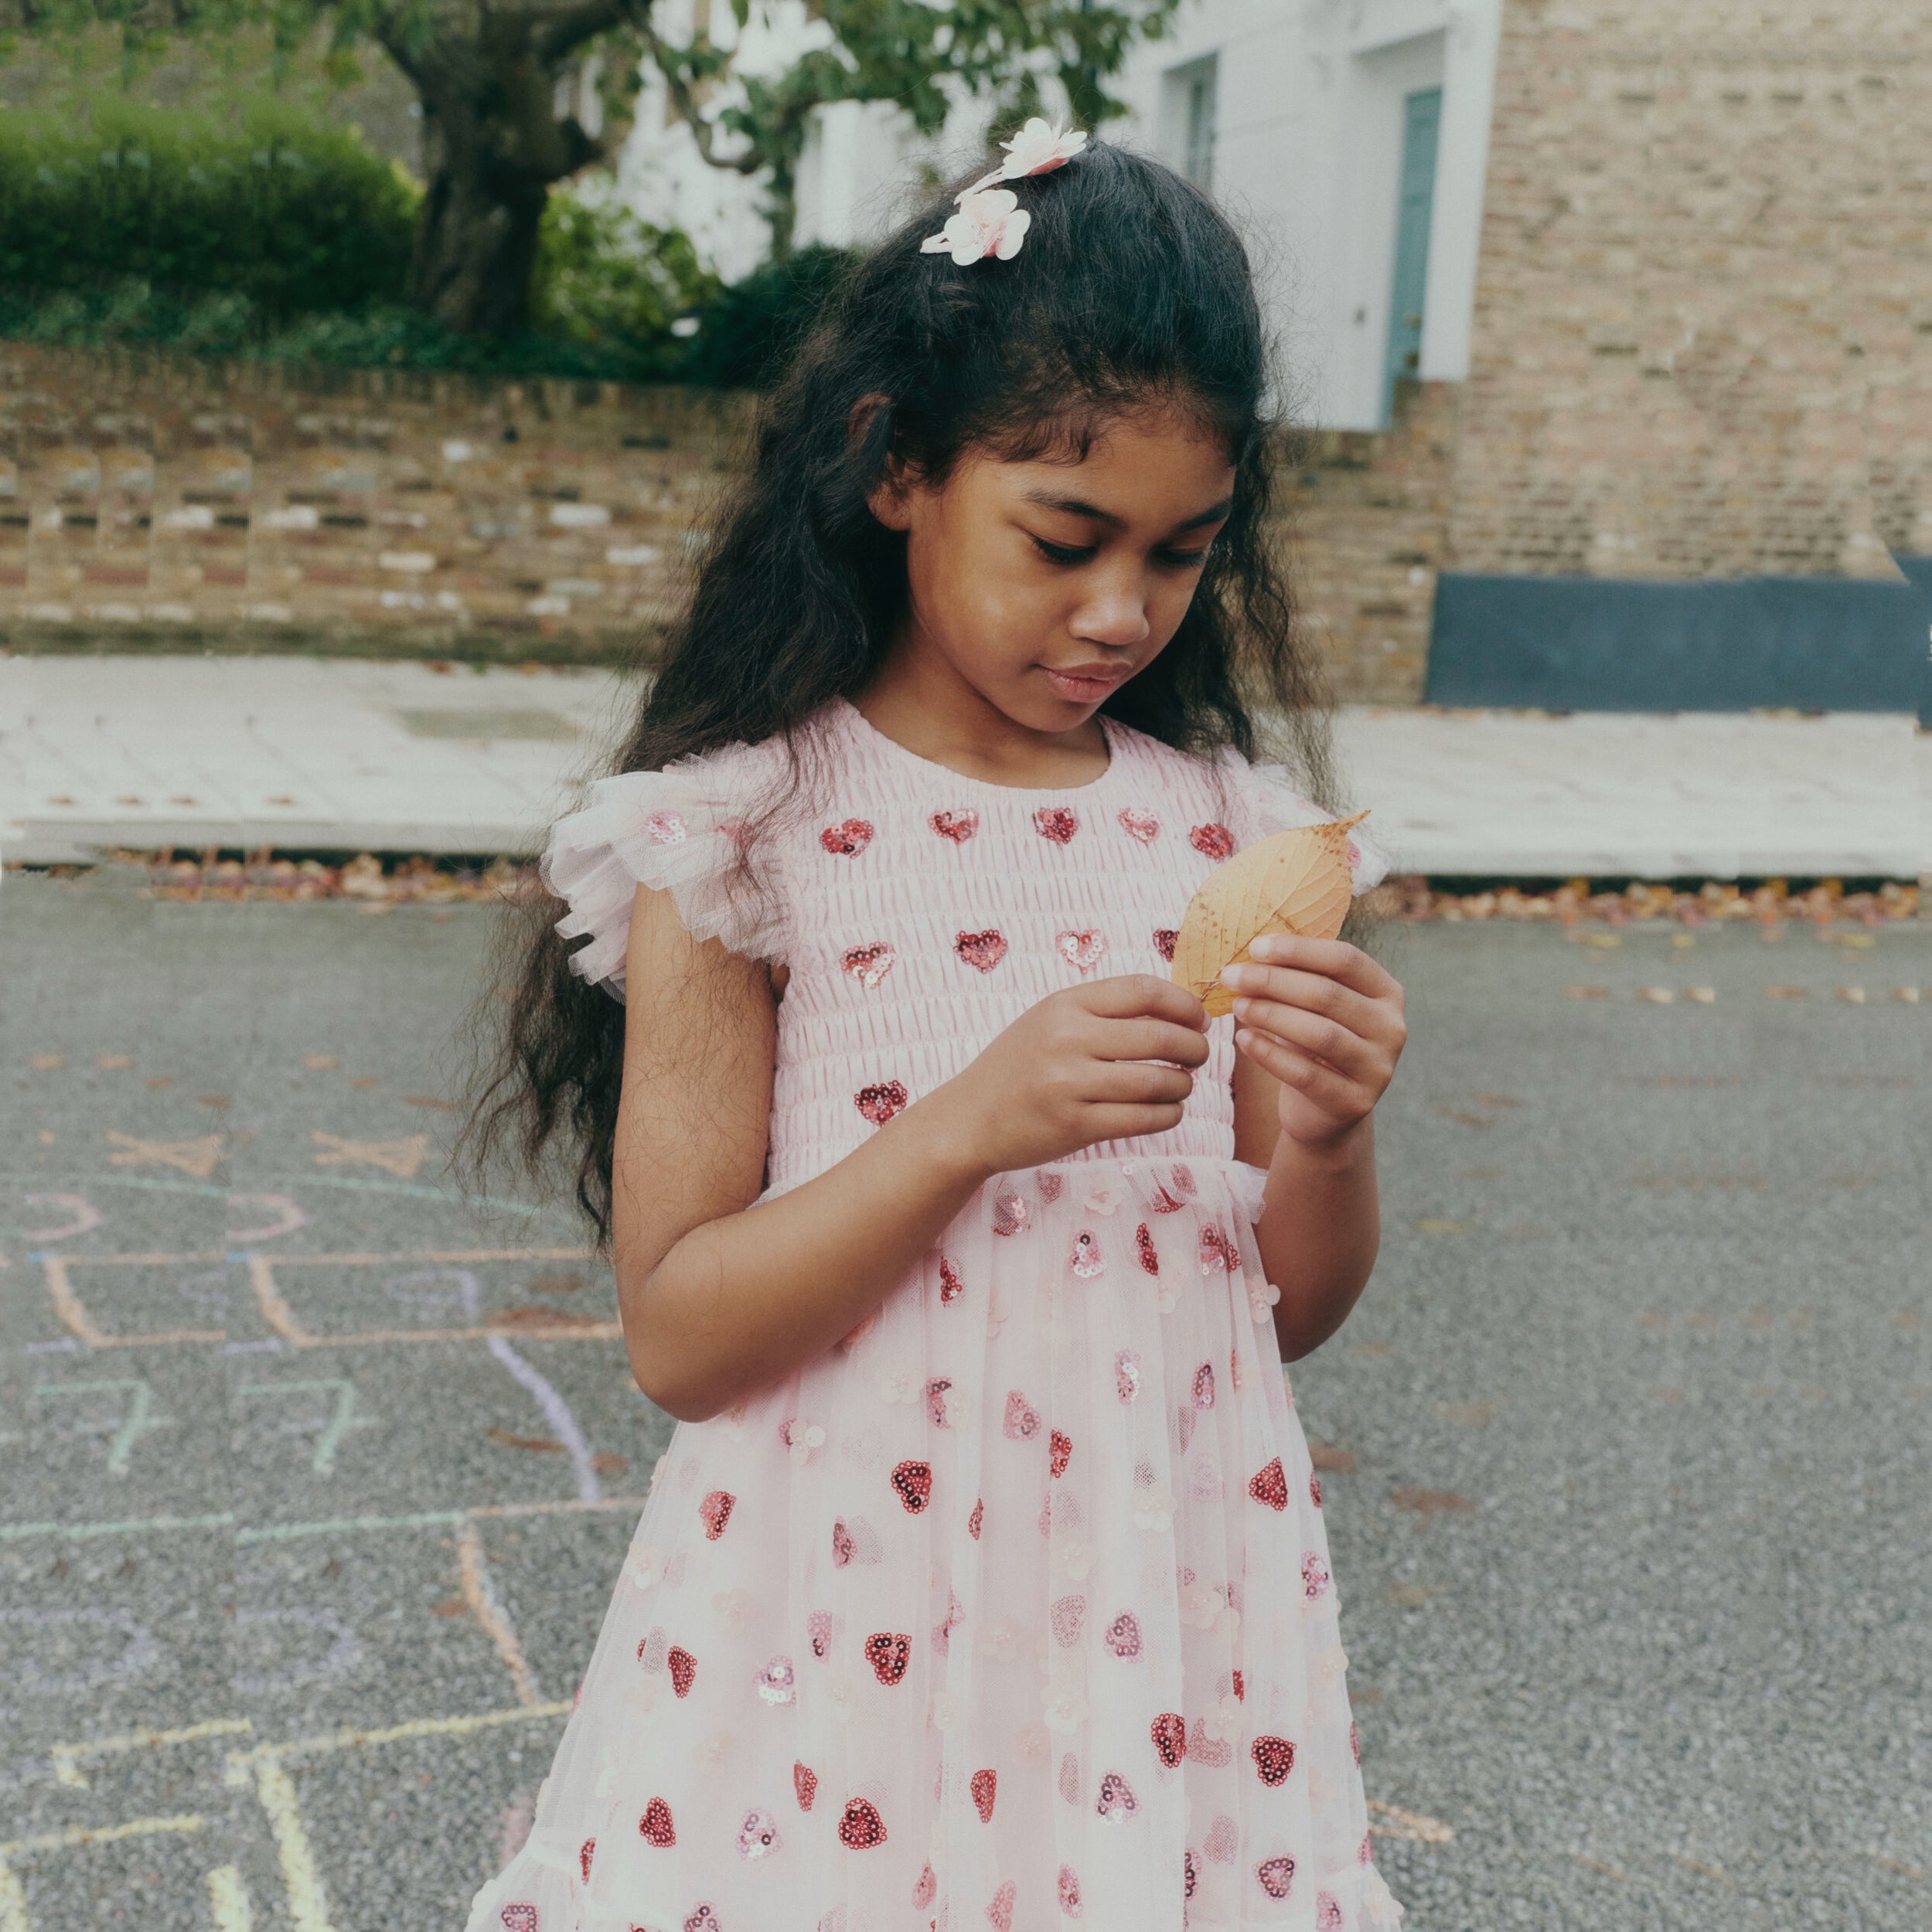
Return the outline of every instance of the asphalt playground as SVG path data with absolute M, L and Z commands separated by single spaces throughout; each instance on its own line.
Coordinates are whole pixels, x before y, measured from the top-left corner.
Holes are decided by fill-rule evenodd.
M 560 1201 L 465 1199 L 445 1173 L 468 1011 L 496 915 L 486 907 L 158 902 L 134 869 L 5 875 L 0 908 L 0 1932 L 441 1932 L 522 1837 L 668 1428 L 626 1371 L 610 1281 Z M 1932 935 L 1911 921 L 1882 928 L 1391 926 L 1377 946 L 1410 990 L 1412 1045 L 1382 1113 L 1385 1236 L 1376 1280 L 1344 1331 L 1293 1375 L 1320 1464 L 1378 1855 L 1415 1932 L 1925 1931 L 1932 1913 L 1932 1245 L 1927 1238 Z

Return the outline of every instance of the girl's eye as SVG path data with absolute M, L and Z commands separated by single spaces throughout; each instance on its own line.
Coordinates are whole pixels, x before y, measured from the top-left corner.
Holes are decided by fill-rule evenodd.
M 1070 547 L 1057 544 L 1029 533 L 1032 542 L 1047 560 L 1056 564 L 1071 567 L 1082 564 L 1091 560 L 1096 552 L 1097 546 Z
M 1179 569 L 1199 568 L 1203 564 L 1211 547 L 1210 544 L 1197 550 L 1168 550 L 1157 553 L 1160 561 L 1170 567 Z

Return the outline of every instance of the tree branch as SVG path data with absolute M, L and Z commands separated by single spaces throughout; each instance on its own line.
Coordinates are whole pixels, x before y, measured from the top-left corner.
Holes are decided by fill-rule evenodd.
M 588 0 L 588 3 L 561 14 L 535 30 L 532 43 L 537 57 L 547 65 L 554 65 L 585 42 L 628 21 L 632 10 L 619 0 Z
M 649 0 L 630 0 L 626 12 L 663 79 L 673 108 L 691 132 L 701 158 L 710 165 L 751 175 L 765 165 L 755 147 L 738 155 L 724 155 L 716 149 L 714 124 L 706 119 L 686 77 L 676 66 L 676 52 L 661 39 L 649 22 Z

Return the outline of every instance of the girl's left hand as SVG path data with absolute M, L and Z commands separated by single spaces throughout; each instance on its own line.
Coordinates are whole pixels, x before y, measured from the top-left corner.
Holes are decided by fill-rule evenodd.
M 1368 1116 L 1389 1085 L 1406 1038 L 1403 989 L 1382 967 L 1352 944 L 1277 933 L 1259 936 L 1250 949 L 1254 963 L 1229 966 L 1219 976 L 1235 1000 L 1235 1044 L 1258 1067 L 1279 1082 L 1281 1130 L 1299 1143 L 1315 1147 L 1337 1141 Z

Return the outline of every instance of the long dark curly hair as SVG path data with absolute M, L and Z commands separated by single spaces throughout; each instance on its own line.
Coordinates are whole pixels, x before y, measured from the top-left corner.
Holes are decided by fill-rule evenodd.
M 785 735 L 799 782 L 798 726 L 831 697 L 859 694 L 884 661 L 905 597 L 905 535 L 883 527 L 867 506 L 890 455 L 902 457 L 924 481 L 941 484 L 969 448 L 1008 461 L 1082 452 L 1111 417 L 1157 403 L 1177 406 L 1225 438 L 1235 472 L 1231 513 L 1211 550 L 1187 614 L 1167 647 L 1105 703 L 1106 714 L 1190 754 L 1256 753 L 1258 715 L 1310 795 L 1331 802 L 1325 697 L 1276 554 L 1273 483 L 1283 455 L 1252 266 L 1239 235 L 1206 194 L 1156 160 L 1096 142 L 1065 166 L 1017 184 L 1032 223 L 1015 257 L 960 266 L 919 246 L 950 215 L 964 175 L 852 265 L 760 408 L 749 465 L 715 523 L 683 616 L 673 628 L 614 770 L 656 770 L 681 755 Z M 540 890 L 506 921 L 492 988 L 478 1007 L 477 1072 L 457 1164 L 478 1177 L 505 1151 L 539 1181 L 561 1169 L 605 1251 L 611 1237 L 612 1164 L 625 1033 L 624 1005 L 576 973 L 554 925 L 564 908 Z

